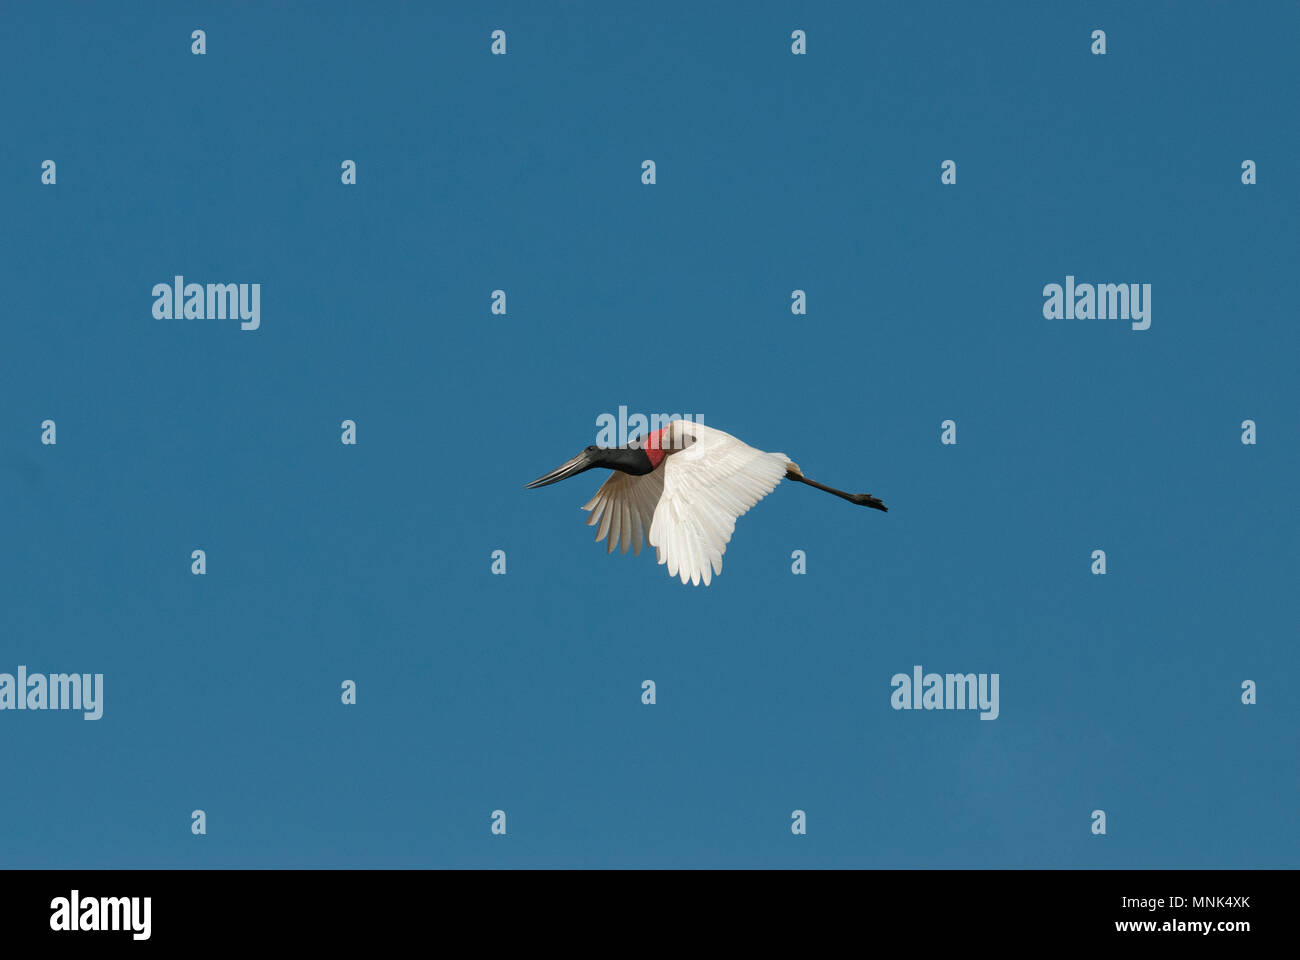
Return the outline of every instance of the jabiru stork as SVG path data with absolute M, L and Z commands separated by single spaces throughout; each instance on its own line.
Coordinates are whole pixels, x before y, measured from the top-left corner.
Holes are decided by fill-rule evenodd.
M 529 489 L 553 484 L 593 468 L 608 468 L 613 472 L 583 509 L 590 512 L 586 524 L 598 527 L 596 541 L 607 538 L 607 554 L 619 546 L 639 556 L 643 539 L 656 549 L 659 565 L 667 565 L 669 575 L 690 583 L 710 585 L 712 575 L 721 573 L 722 557 L 734 531 L 735 521 L 775 488 L 783 478 L 804 483 L 853 503 L 888 512 L 883 502 L 870 494 L 850 494 L 811 480 L 783 453 L 763 452 L 718 429 L 687 420 L 674 420 L 663 428 L 619 448 L 588 447 L 563 465 L 524 486 Z

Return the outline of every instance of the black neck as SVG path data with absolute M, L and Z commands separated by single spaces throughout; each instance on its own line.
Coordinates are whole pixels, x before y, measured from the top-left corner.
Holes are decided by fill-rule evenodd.
M 640 447 L 599 448 L 593 457 L 593 466 L 608 468 L 636 476 L 648 474 L 654 469 L 649 457 Z

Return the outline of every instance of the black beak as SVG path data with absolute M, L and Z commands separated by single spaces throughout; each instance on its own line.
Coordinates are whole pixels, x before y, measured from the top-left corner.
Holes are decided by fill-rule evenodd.
M 549 473 L 525 485 L 526 490 L 552 484 L 568 478 L 591 468 L 597 465 L 589 453 L 584 450 L 575 457 Z

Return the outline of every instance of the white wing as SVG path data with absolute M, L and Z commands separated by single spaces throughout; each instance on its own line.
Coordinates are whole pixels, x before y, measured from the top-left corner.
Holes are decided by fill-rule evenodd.
M 695 443 L 668 455 L 662 465 L 663 489 L 649 529 L 648 542 L 657 548 L 659 564 L 667 564 L 670 576 L 680 576 L 682 583 L 709 584 L 713 574 L 722 572 L 722 556 L 734 530 L 735 520 L 775 488 L 787 471 L 785 454 L 759 451 L 728 434 L 700 424 L 681 422 L 681 429 L 695 436 Z
M 639 555 L 644 537 L 648 537 L 656 506 L 664 488 L 664 470 L 656 470 L 643 476 L 636 476 L 614 471 L 589 502 L 582 508 L 591 512 L 587 520 L 589 526 L 599 525 L 595 540 L 599 541 L 608 536 L 607 553 L 612 553 L 621 541 L 622 553 L 626 554 L 630 544 L 635 555 Z

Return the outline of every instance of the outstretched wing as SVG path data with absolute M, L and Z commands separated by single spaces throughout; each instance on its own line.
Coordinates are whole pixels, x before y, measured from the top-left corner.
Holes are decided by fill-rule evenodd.
M 642 548 L 643 538 L 647 539 L 656 508 L 664 487 L 664 474 L 661 469 L 642 476 L 636 476 L 614 471 L 583 509 L 591 512 L 586 522 L 590 526 L 599 525 L 595 540 L 599 541 L 608 536 L 607 553 L 612 553 L 621 542 L 624 555 L 632 547 L 635 557 Z
M 722 557 L 734 531 L 735 520 L 775 488 L 786 473 L 787 457 L 781 453 L 768 453 L 752 448 L 729 434 L 699 424 L 685 423 L 682 427 L 696 438 L 694 443 L 667 456 L 663 465 L 663 492 L 650 524 L 648 542 L 657 548 L 659 564 L 667 564 L 669 576 L 680 576 L 682 583 L 709 584 L 713 575 L 722 571 Z

